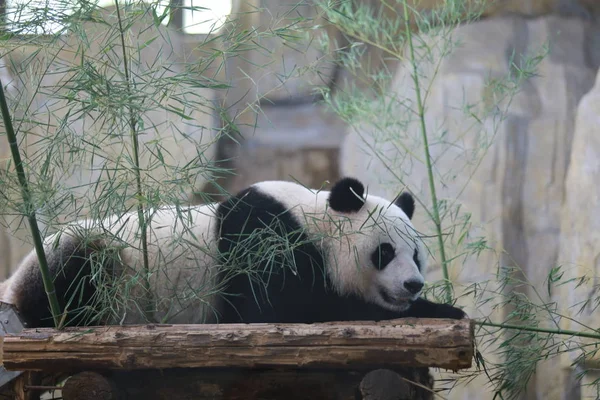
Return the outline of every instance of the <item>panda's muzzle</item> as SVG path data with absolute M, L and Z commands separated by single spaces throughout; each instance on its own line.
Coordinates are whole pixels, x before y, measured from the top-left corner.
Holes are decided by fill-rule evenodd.
M 396 305 L 407 304 L 413 301 L 414 296 L 406 297 L 397 297 L 391 296 L 387 290 L 383 288 L 379 288 L 379 294 L 383 300 L 387 303 L 391 305 Z
M 390 296 L 389 295 L 385 289 L 381 288 L 380 287 L 379 292 L 380 296 L 382 297 L 384 301 L 391 304 L 395 303 L 394 299 Z
M 379 294 L 384 301 L 389 304 L 397 305 L 410 302 L 416 299 L 424 286 L 424 282 L 421 280 L 406 280 L 403 284 L 404 293 L 401 294 L 395 291 L 393 296 L 384 286 L 379 287 Z

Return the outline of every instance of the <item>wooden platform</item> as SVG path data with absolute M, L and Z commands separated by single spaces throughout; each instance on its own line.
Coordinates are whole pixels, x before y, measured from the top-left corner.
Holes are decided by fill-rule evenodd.
M 399 376 L 398 381 L 414 379 L 429 388 L 427 367 L 437 367 L 456 371 L 471 367 L 474 348 L 474 325 L 472 320 L 406 319 L 378 322 L 341 322 L 318 324 L 137 325 L 70 328 L 59 331 L 52 329 L 26 329 L 17 334 L 5 334 L 2 345 L 2 363 L 8 371 L 39 371 L 45 374 L 72 375 L 63 391 L 64 400 L 85 399 L 86 394 L 103 392 L 109 398 L 145 399 L 164 398 L 171 392 L 173 399 L 268 399 L 287 398 L 357 399 L 356 393 L 373 383 L 363 381 L 370 371 L 384 369 Z

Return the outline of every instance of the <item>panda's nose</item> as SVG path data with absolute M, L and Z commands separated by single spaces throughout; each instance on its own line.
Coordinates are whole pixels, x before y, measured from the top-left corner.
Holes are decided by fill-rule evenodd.
M 423 288 L 424 284 L 423 282 L 415 280 L 411 280 L 413 281 L 405 281 L 404 286 L 410 293 L 415 294 L 416 294 Z

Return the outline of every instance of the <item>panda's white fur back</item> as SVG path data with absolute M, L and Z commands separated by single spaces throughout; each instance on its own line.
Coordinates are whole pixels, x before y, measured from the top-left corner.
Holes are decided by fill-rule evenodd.
M 202 206 L 177 208 L 169 206 L 154 210 L 150 213 L 147 235 L 150 276 L 149 280 L 155 299 L 162 299 L 154 316 L 157 321 L 162 321 L 171 314 L 170 323 L 201 323 L 211 318 L 210 309 L 190 293 L 190 282 L 200 280 L 210 286 L 213 278 L 209 267 L 214 264 L 216 254 L 215 221 L 216 203 Z M 44 239 L 45 252 L 50 265 L 52 261 L 53 249 L 57 247 L 56 241 L 63 242 L 70 240 L 74 237 L 86 237 L 91 234 L 102 234 L 104 246 L 118 246 L 121 242 L 129 245 L 119 251 L 119 259 L 124 267 L 122 280 L 135 279 L 140 283 L 144 272 L 137 212 L 133 211 L 120 216 L 112 215 L 103 220 L 84 219 L 71 224 L 66 228 Z M 27 276 L 38 271 L 37 254 L 32 250 L 12 276 L 0 285 L 0 300 L 14 304 L 17 296 L 28 282 Z M 146 322 L 138 312 L 128 310 L 118 319 L 109 322 L 134 324 Z M 142 298 L 142 284 L 131 285 L 128 296 L 132 298 Z M 212 296 L 202 300 L 216 301 Z

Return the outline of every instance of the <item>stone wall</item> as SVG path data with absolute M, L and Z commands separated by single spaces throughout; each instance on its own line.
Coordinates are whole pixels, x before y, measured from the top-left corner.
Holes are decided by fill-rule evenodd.
M 315 8 L 309 5 L 292 0 L 263 1 L 257 0 L 236 0 L 232 9 L 244 17 L 239 19 L 242 28 L 267 33 L 278 27 L 289 26 L 300 16 L 308 19 L 308 23 L 312 26 L 322 23 L 321 29 L 311 29 L 310 37 L 300 33 L 293 41 L 270 35 L 259 36 L 263 49 L 227 59 L 228 78 L 235 86 L 226 92 L 223 100 L 231 117 L 235 118 L 242 137 L 240 143 L 225 144 L 225 158 L 233 157 L 237 160 L 232 164 L 238 176 L 224 182 L 225 187 L 232 190 L 253 183 L 260 177 L 288 179 L 294 176 L 307 176 L 308 181 L 321 186 L 321 175 L 317 179 L 309 178 L 310 170 L 298 169 L 301 164 L 293 156 L 288 164 L 289 149 L 279 148 L 282 141 L 270 144 L 261 138 L 265 130 L 277 131 L 286 140 L 294 130 L 295 151 L 302 153 L 309 152 L 311 147 L 330 146 L 326 144 L 339 136 L 337 130 L 342 125 L 334 115 L 322 120 L 325 111 L 318 111 L 316 120 L 312 122 L 305 111 L 310 103 L 313 85 L 337 85 L 339 90 L 344 90 L 346 78 L 358 85 L 369 85 L 368 81 L 357 80 L 347 71 L 334 69 L 318 44 L 321 38 L 327 38 L 329 43 L 341 46 L 348 44 L 346 38 L 320 18 Z M 483 18 L 489 18 L 509 14 L 517 14 L 529 17 L 550 14 L 557 14 L 576 17 L 586 20 L 593 19 L 600 9 L 599 3 L 587 0 L 498 0 L 491 2 L 483 11 Z M 362 69 L 367 68 L 373 72 L 379 68 L 396 68 L 396 63 L 373 46 L 366 46 L 367 50 L 361 60 Z M 326 137 L 323 144 L 313 141 L 313 128 L 308 128 L 309 133 L 304 136 L 300 131 L 305 124 L 319 127 Z M 411 5 L 423 10 L 434 9 L 444 3 L 439 0 L 414 0 Z M 284 123 L 283 119 L 275 117 L 280 123 L 271 122 L 269 118 L 278 114 L 287 115 L 292 107 L 300 110 L 295 120 Z M 258 102 L 270 117 L 252 111 Z M 382 5 L 378 0 L 362 0 L 375 8 Z M 494 33 L 490 31 L 485 40 L 495 40 Z M 329 180 L 335 179 L 337 174 L 329 174 Z M 585 50 L 586 57 L 596 56 Z M 335 169 L 336 162 L 326 167 Z M 592 30 L 586 30 L 585 35 L 593 34 Z M 287 172 L 293 164 L 294 173 Z M 586 63 L 594 64 L 595 60 L 586 60 Z M 589 44 L 594 42 L 586 38 L 585 43 Z M 313 111 L 320 106 L 310 106 Z M 288 165 L 283 168 L 276 165 Z
M 561 327 L 577 331 L 584 330 L 588 327 L 597 327 L 600 322 L 598 316 L 598 278 L 600 274 L 600 225 L 599 214 L 600 194 L 598 182 L 600 181 L 600 138 L 598 134 L 600 126 L 600 75 L 597 75 L 595 85 L 581 100 L 578 107 L 572 146 L 571 159 L 566 178 L 563 207 L 560 218 L 561 226 L 561 239 L 558 259 L 567 280 L 573 280 L 572 284 L 562 286 L 556 297 L 564 306 L 565 314 L 573 319 L 562 319 Z M 583 381 L 583 398 L 598 398 L 597 385 L 593 383 L 599 377 L 596 371 L 599 359 L 595 355 L 587 366 L 594 369 L 586 372 Z M 575 352 L 563 358 L 563 368 L 567 368 L 581 353 Z M 583 286 L 576 287 L 583 277 Z M 598 340 L 586 340 L 590 343 Z
M 452 38 L 461 44 L 437 66 L 438 58 L 419 66 L 422 87 L 427 87 L 426 120 L 439 198 L 460 207 L 460 215 L 470 214 L 473 225 L 469 233 L 472 239 L 484 234 L 490 249 L 475 257 L 458 257 L 450 265 L 450 278 L 457 286 L 457 295 L 472 291 L 474 284 L 495 281 L 498 267 L 519 266 L 536 291 L 513 286 L 512 290 L 525 290 L 526 295 L 535 298 L 538 288 L 545 288 L 548 272 L 558 263 L 558 249 L 561 242 L 561 219 L 567 167 L 571 158 L 578 154 L 571 152 L 577 103 L 592 87 L 598 63 L 594 48 L 594 26 L 579 19 L 554 16 L 531 19 L 518 16 L 507 16 L 474 23 L 455 29 Z M 419 121 L 400 106 L 388 118 L 376 115 L 371 122 L 351 127 L 343 145 L 340 163 L 344 174 L 356 175 L 369 182 L 371 193 L 393 196 L 406 186 L 430 208 L 429 182 L 424 163 Z M 510 74 L 510 58 L 514 49 L 516 65 L 529 55 L 540 53 L 548 42 L 549 52 L 539 65 L 538 76 L 524 80 L 510 103 L 500 104 L 506 109 L 501 117 L 485 108 L 497 94 L 486 81 L 490 77 L 499 79 Z M 552 361 L 539 368 L 540 380 L 531 382 L 529 398 L 560 398 L 564 386 L 547 385 L 548 379 L 563 379 Z M 415 108 L 414 88 L 409 69 L 401 66 L 397 71 L 392 91 Z M 502 314 L 491 309 L 493 302 L 476 304 L 467 296 L 458 299 L 471 317 L 501 318 Z M 481 392 L 487 378 L 482 377 L 462 388 L 453 390 L 449 398 L 464 399 L 488 398 Z M 442 278 L 436 244 L 430 241 L 434 268 L 427 278 L 431 282 Z M 416 224 L 429 235 L 434 232 L 431 222 L 421 207 L 415 217 Z M 450 249 L 449 260 L 465 252 L 464 245 Z M 447 228 L 462 221 L 459 217 L 443 220 Z M 424 38 L 434 49 L 439 44 L 439 38 Z M 396 123 L 391 134 L 382 128 L 394 119 Z M 456 243 L 461 227 L 446 241 Z M 551 298 L 540 289 L 542 302 Z M 494 285 L 489 283 L 487 290 L 493 291 Z
M 564 16 L 574 16 L 582 18 L 592 18 L 599 15 L 600 11 L 600 4 L 594 0 L 494 0 L 486 3 L 482 16 L 486 18 L 494 17 L 508 13 L 531 17 L 552 14 L 560 14 Z M 418 8 L 425 10 L 435 9 L 445 2 L 439 0 L 416 0 L 409 2 Z M 476 0 L 472 1 L 467 0 L 466 4 L 471 4 L 479 8 L 481 3 Z

